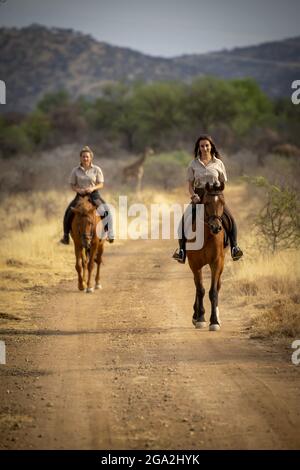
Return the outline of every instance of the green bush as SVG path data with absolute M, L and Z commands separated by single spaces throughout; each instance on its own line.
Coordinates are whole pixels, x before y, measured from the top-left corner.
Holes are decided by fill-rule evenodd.
M 24 127 L 22 126 L 13 125 L 6 127 L 4 126 L 0 127 L 0 142 L 1 156 L 5 158 L 9 158 L 11 156 L 22 153 L 29 153 L 32 149 L 32 145 Z

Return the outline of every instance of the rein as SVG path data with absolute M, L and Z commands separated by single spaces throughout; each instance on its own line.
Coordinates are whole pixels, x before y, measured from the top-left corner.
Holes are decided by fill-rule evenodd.
M 88 239 L 90 237 L 92 239 L 93 239 L 96 233 L 97 220 L 96 217 L 96 209 L 93 215 L 93 222 L 92 229 L 89 235 L 88 235 L 85 233 L 81 234 L 80 231 L 80 227 L 78 227 L 78 235 L 80 238 L 80 236 L 84 239 Z
M 219 221 L 222 225 L 222 217 L 218 215 L 212 215 L 208 216 L 206 213 L 206 208 L 207 202 L 205 205 L 204 203 L 204 207 L 206 222 L 204 219 L 204 224 L 205 224 L 209 226 L 210 222 L 214 220 L 219 220 Z M 222 195 L 223 193 L 219 191 L 215 191 L 217 192 L 209 192 L 209 196 L 213 196 L 213 197 Z M 203 199 L 204 197 L 207 192 L 206 191 L 203 195 Z

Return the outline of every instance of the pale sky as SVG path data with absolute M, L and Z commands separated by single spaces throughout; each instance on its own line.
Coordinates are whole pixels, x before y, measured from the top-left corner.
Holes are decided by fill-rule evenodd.
M 263 42 L 292 37 L 300 35 L 300 0 L 294 0 L 97 0 L 0 0 L 0 26 L 27 26 L 33 23 L 66 28 L 71 28 L 91 35 L 98 40 L 122 47 L 127 47 L 154 56 L 171 57 L 183 54 L 200 53 L 241 46 L 253 45 Z

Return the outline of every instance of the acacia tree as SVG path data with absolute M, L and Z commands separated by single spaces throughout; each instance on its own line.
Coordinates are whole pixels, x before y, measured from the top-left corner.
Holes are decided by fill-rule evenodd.
M 161 144 L 163 140 L 168 138 L 172 132 L 179 132 L 184 123 L 185 118 L 181 105 L 183 97 L 184 85 L 174 82 L 160 82 L 139 86 L 134 91 L 132 101 L 132 118 L 136 125 L 137 140 L 143 145 L 148 144 L 153 145 L 157 145 Z
M 288 189 L 271 184 L 265 177 L 259 177 L 251 180 L 255 185 L 265 190 L 266 201 L 255 220 L 255 224 L 260 234 L 273 253 L 279 248 L 284 249 L 294 247 L 300 245 L 300 217 L 299 213 L 300 205 L 299 199 L 297 194 L 294 190 Z

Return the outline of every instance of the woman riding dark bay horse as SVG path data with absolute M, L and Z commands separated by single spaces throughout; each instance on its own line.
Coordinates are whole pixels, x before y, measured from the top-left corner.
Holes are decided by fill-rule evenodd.
M 221 285 L 221 276 L 224 266 L 225 255 L 224 240 L 224 231 L 222 223 L 222 219 L 225 203 L 223 194 L 224 182 L 217 186 L 216 182 L 212 187 L 207 183 L 203 195 L 202 201 L 204 205 L 204 242 L 201 249 L 188 249 L 187 254 L 188 262 L 194 276 L 194 281 L 196 289 L 196 295 L 194 305 L 194 312 L 192 321 L 196 328 L 204 328 L 206 325 L 203 301 L 205 290 L 203 286 L 202 269 L 205 265 L 209 265 L 211 272 L 211 284 L 209 292 L 209 296 L 211 304 L 211 313 L 209 330 L 216 331 L 220 329 L 220 321 L 218 303 L 218 295 Z M 192 225 L 202 222 L 196 219 Z
M 194 280 L 196 288 L 196 296 L 194 306 L 193 324 L 198 328 L 202 328 L 206 325 L 204 314 L 203 298 L 205 292 L 202 279 L 202 267 L 208 264 L 211 270 L 211 285 L 209 293 L 211 304 L 210 331 L 215 331 L 220 329 L 218 302 L 218 294 L 221 284 L 221 275 L 223 270 L 225 254 L 224 247 L 224 227 L 231 245 L 231 255 L 234 261 L 239 259 L 244 255 L 237 243 L 237 227 L 231 212 L 225 204 L 223 193 L 224 184 L 227 180 L 226 170 L 219 153 L 211 137 L 203 134 L 196 140 L 194 152 L 195 157 L 188 167 L 188 187 L 192 201 L 192 206 L 195 213 L 197 204 L 204 204 L 204 243 L 201 249 L 186 249 L 186 231 L 184 226 L 185 218 L 183 216 L 179 229 L 179 250 L 174 253 L 173 258 L 179 262 L 184 263 L 187 255 L 190 267 L 194 275 Z

